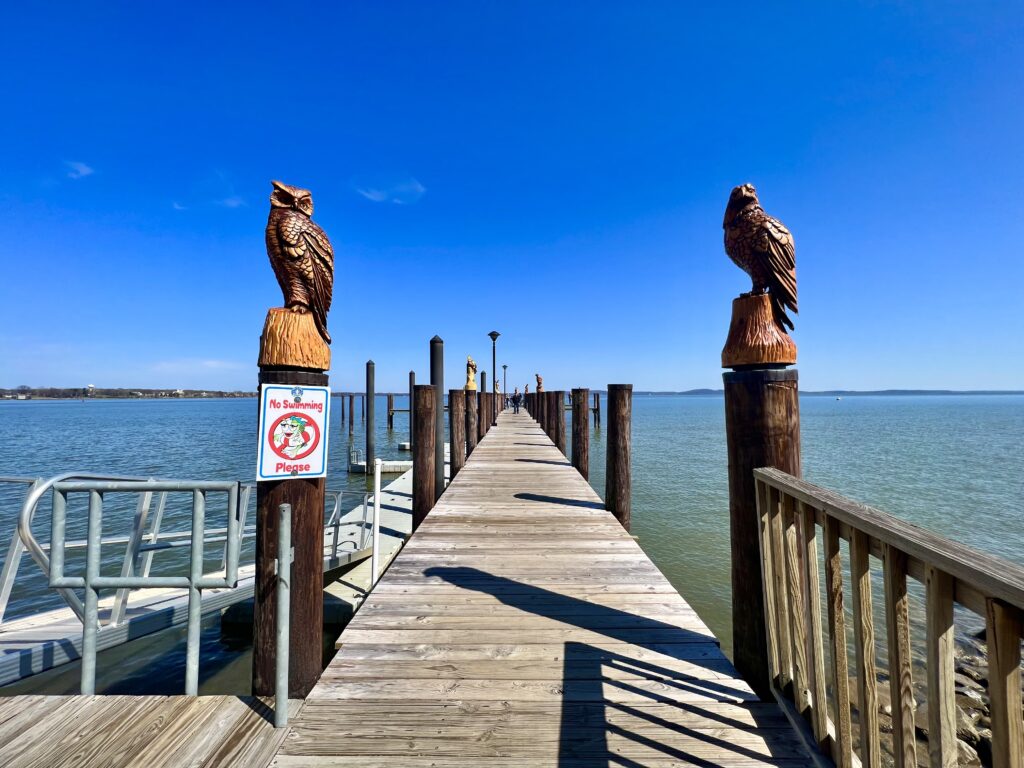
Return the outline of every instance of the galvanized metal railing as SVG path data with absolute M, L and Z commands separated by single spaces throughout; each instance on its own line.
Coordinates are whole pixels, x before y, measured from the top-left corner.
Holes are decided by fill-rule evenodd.
M 61 474 L 46 480 L 42 478 L 0 476 L 0 484 L 26 487 L 18 522 L 12 533 L 0 574 L 0 626 L 4 621 L 26 550 L 44 577 L 49 577 L 49 542 L 37 540 L 33 528 L 39 505 L 49 489 L 59 482 L 79 480 L 130 481 L 156 483 L 154 478 L 74 472 Z M 133 574 L 147 576 L 152 572 L 154 553 L 191 546 L 191 531 L 162 531 L 167 503 L 167 493 L 154 490 L 150 485 L 140 492 L 128 534 L 104 536 L 101 540 L 102 545 L 125 545 L 120 574 L 126 577 Z M 325 528 L 330 537 L 330 558 L 337 561 L 343 553 L 365 551 L 370 544 L 369 494 L 350 491 L 326 491 Z M 240 543 L 255 537 L 256 527 L 246 522 L 254 497 L 255 483 L 244 483 L 240 486 L 237 536 Z M 341 540 L 342 518 L 345 513 L 345 500 L 361 496 L 362 508 L 358 539 L 351 541 Z M 126 587 L 117 590 L 107 625 L 116 627 L 125 621 L 133 589 Z M 222 543 L 221 568 L 225 568 L 228 549 L 227 528 L 218 527 L 204 530 L 204 544 Z M 66 604 L 80 621 L 84 619 L 84 605 L 73 590 L 58 589 Z M 87 539 L 66 540 L 64 550 L 81 550 L 87 547 Z
M 186 695 L 198 695 L 199 636 L 201 616 L 201 590 L 211 588 L 234 588 L 237 584 L 239 541 L 238 530 L 239 522 L 238 505 L 240 488 L 238 483 L 207 481 L 150 481 L 64 480 L 51 483 L 53 490 L 49 578 L 50 587 L 71 592 L 76 588 L 84 589 L 81 694 L 95 694 L 96 639 L 99 628 L 99 593 L 101 589 L 175 588 L 188 590 L 188 618 L 186 664 Z M 107 576 L 101 575 L 102 521 L 104 493 L 192 493 L 192 507 L 189 568 L 188 576 L 137 574 Z M 89 497 L 85 573 L 80 576 L 65 575 L 65 552 L 68 497 L 74 493 L 87 493 Z M 226 543 L 225 566 L 222 573 L 210 574 L 205 573 L 204 544 L 207 496 L 211 493 L 227 493 Z
M 892 752 L 896 767 L 916 767 L 915 692 L 909 576 L 923 591 L 923 620 L 914 624 L 923 637 L 926 676 L 923 687 L 928 710 L 928 751 L 931 766 L 956 766 L 958 757 L 954 648 L 954 604 L 959 605 L 985 626 L 988 674 L 987 683 L 992 736 L 992 764 L 998 768 L 1024 768 L 1024 722 L 1021 698 L 1021 647 L 1024 630 L 1024 568 L 937 535 L 774 469 L 754 470 L 758 514 L 764 602 L 772 688 L 780 703 L 808 719 L 818 744 L 842 768 L 859 765 L 877 767 L 881 762 L 881 736 L 871 560 L 880 560 L 884 584 L 882 605 L 892 718 Z M 841 542 L 848 542 L 848 563 L 852 592 L 853 674 L 849 668 Z M 857 745 L 851 715 L 851 677 L 856 679 L 855 704 L 859 737 Z M 818 543 L 823 541 L 824 557 L 819 565 Z M 820 589 L 819 569 L 824 570 L 824 594 Z M 821 605 L 826 609 L 824 629 Z

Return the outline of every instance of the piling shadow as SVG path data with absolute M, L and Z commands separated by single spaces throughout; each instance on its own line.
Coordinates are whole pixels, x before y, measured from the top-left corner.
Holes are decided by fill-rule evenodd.
M 579 507 L 601 510 L 605 510 L 605 505 L 601 503 L 561 497 L 556 497 L 532 493 L 517 493 L 514 498 L 537 502 Z
M 552 465 L 561 466 L 571 466 L 570 462 L 563 460 L 550 460 L 540 459 L 518 458 L 517 457 L 516 462 L 531 463 Z
M 780 708 L 740 698 L 747 695 L 732 687 L 648 660 L 632 658 L 607 647 L 578 641 L 564 643 L 558 758 L 559 768 L 614 765 L 640 768 L 656 753 L 656 760 L 677 760 L 690 766 L 720 767 L 722 759 L 770 764 L 778 760 L 790 765 L 808 759 Z M 423 572 L 426 577 L 439 577 L 454 585 L 491 595 L 506 605 L 586 630 L 721 674 L 726 667 L 714 638 L 639 614 L 583 600 L 468 567 L 432 567 Z M 765 739 L 768 754 L 733 743 L 719 733 L 721 728 L 757 729 Z M 727 753 L 728 757 L 711 760 L 686 750 L 686 740 L 700 751 L 711 747 Z M 728 702 L 745 710 L 751 722 L 735 719 L 714 705 Z M 610 688 L 628 695 L 629 701 L 614 701 L 606 695 Z M 687 694 L 699 694 L 705 701 L 679 700 Z M 614 749 L 608 745 L 609 733 L 615 736 Z M 642 731 L 629 725 L 642 720 Z M 642 757 L 642 762 L 629 756 L 630 752 Z

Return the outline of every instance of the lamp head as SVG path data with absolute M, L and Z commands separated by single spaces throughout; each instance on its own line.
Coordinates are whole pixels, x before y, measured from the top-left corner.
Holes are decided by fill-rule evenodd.
M 487 335 L 491 338 L 492 342 L 496 342 L 496 339 L 500 336 L 499 332 L 495 331 L 492 331 Z

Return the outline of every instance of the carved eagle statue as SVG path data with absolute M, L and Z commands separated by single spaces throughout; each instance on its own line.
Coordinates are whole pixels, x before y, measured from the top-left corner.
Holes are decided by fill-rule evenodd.
M 273 191 L 270 197 L 271 207 L 266 230 L 266 243 L 269 259 L 283 293 L 286 308 L 297 313 L 311 312 L 316 328 L 326 343 L 330 344 L 331 338 L 327 330 L 327 315 L 332 303 L 334 260 L 333 249 L 325 232 L 311 220 L 313 205 L 311 191 L 272 181 Z
M 776 324 L 793 329 L 793 323 L 786 313 L 787 308 L 797 313 L 797 287 L 795 267 L 795 249 L 792 235 L 781 222 L 767 214 L 761 206 L 754 185 L 744 184 L 732 190 L 723 221 L 725 251 L 732 261 L 752 278 L 753 290 L 744 296 L 768 293 Z

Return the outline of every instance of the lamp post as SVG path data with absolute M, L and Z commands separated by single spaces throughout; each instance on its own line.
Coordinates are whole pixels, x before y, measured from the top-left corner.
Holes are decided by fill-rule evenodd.
M 496 331 L 491 331 L 488 335 L 492 341 L 492 380 L 496 383 L 496 341 L 500 334 Z M 491 410 L 492 426 L 496 426 L 497 418 L 497 400 L 496 396 L 493 396 L 494 403 Z
M 503 398 L 502 405 L 508 401 L 504 399 L 508 397 L 507 386 L 507 364 L 503 364 L 503 379 L 502 394 Z

